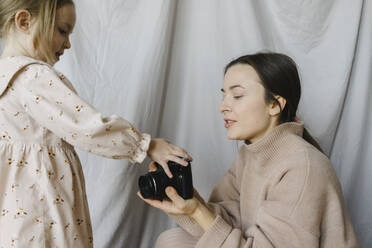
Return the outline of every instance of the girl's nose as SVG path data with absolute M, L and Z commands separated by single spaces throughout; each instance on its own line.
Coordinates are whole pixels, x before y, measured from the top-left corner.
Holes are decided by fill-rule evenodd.
M 70 39 L 68 38 L 66 42 L 65 43 L 65 49 L 70 49 L 71 47 Z

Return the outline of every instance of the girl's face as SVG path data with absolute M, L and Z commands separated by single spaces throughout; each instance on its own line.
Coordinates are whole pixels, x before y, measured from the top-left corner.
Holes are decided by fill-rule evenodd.
M 61 7 L 57 9 L 55 24 L 55 28 L 52 42 L 53 42 L 52 46 L 53 52 L 56 58 L 57 62 L 63 54 L 65 49 L 70 49 L 71 45 L 69 37 L 72 32 L 76 22 L 76 17 L 75 8 L 73 4 L 66 4 Z
M 275 124 L 276 118 L 273 118 L 271 105 L 265 102 L 265 88 L 261 85 L 259 77 L 255 70 L 250 65 L 242 64 L 237 64 L 228 69 L 225 75 L 223 89 L 220 90 L 223 92 L 223 99 L 219 107 L 219 111 L 224 115 L 225 125 L 228 138 L 234 140 L 247 140 L 252 143 L 261 137 L 263 137 Z

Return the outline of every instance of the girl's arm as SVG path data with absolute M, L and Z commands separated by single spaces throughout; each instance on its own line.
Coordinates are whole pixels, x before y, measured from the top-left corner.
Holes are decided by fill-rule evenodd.
M 103 117 L 96 109 L 79 97 L 67 80 L 53 69 L 45 65 L 30 65 L 23 76 L 26 78 L 17 88 L 21 95 L 20 100 L 26 111 L 33 119 L 56 135 L 69 143 L 82 149 L 99 155 L 115 159 L 128 158 L 133 162 L 142 162 L 148 153 L 153 158 L 160 164 L 166 166 L 166 160 L 174 160 L 175 162 L 187 164 L 176 156 L 188 157 L 188 154 L 183 150 L 162 139 L 155 139 L 151 140 L 150 135 L 140 133 L 131 123 L 117 115 L 113 115 L 108 117 Z

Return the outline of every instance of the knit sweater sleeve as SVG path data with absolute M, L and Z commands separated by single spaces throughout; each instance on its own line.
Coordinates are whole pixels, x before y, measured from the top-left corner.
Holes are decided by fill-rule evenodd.
M 237 159 L 233 164 L 232 168 L 229 169 L 216 186 L 212 192 L 208 203 L 205 203 L 209 209 L 217 215 L 219 219 L 223 220 L 227 225 L 236 227 L 240 227 L 240 211 L 239 200 L 240 196 L 239 189 L 239 184 L 240 178 L 236 173 L 241 165 L 239 160 Z M 192 235 L 196 237 L 201 237 L 204 233 L 201 227 L 191 218 L 186 216 L 176 215 L 170 215 L 181 227 Z M 203 202 L 204 202 L 202 198 L 198 199 Z
M 272 184 L 267 193 L 266 199 L 258 206 L 257 216 L 254 222 L 246 229 L 236 226 L 231 225 L 223 216 L 219 215 L 215 220 L 211 227 L 200 237 L 196 247 L 200 248 L 217 247 L 241 248 L 262 247 L 298 247 L 298 243 L 306 243 L 310 247 L 317 247 L 318 241 L 318 237 L 307 231 L 303 230 L 303 228 L 290 217 L 296 206 L 300 200 L 304 190 L 308 175 L 308 171 L 305 167 L 300 169 L 288 169 L 278 173 L 273 173 Z M 240 199 L 242 205 L 248 204 L 249 199 Z M 259 189 L 250 189 L 254 191 Z
M 278 166 L 278 171 L 273 172 L 270 180 L 271 184 L 266 191 L 266 197 L 258 206 L 257 216 L 251 225 L 244 229 L 238 225 L 230 218 L 225 215 L 231 213 L 223 202 L 213 203 L 220 205 L 219 210 L 223 209 L 208 230 L 199 237 L 196 247 L 201 248 L 217 247 L 234 248 L 269 247 L 317 247 L 321 244 L 327 244 L 333 247 L 360 247 L 344 207 L 341 189 L 331 164 L 325 159 L 316 159 L 312 162 L 310 157 L 319 155 L 309 155 L 308 151 L 296 153 L 295 158 L 288 159 L 288 164 L 284 166 Z M 248 199 L 240 199 L 241 207 L 248 203 Z M 220 192 L 228 192 L 225 188 Z

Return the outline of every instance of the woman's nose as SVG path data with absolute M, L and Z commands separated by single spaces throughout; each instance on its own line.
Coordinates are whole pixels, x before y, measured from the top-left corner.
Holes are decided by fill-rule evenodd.
M 222 100 L 219 106 L 219 112 L 224 113 L 224 112 L 229 110 L 229 109 L 225 101 L 226 100 Z

